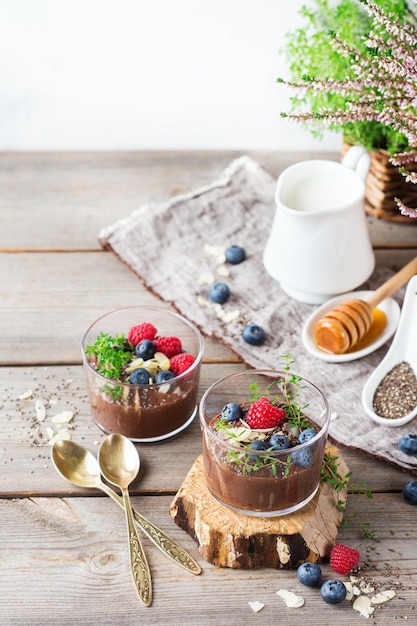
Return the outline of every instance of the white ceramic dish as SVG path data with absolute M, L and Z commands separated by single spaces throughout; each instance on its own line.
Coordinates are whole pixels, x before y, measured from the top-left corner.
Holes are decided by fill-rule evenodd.
M 394 334 L 397 327 L 400 316 L 400 308 L 397 302 L 391 298 L 387 298 L 379 304 L 377 308 L 383 311 L 387 317 L 387 324 L 382 334 L 371 343 L 363 349 L 343 354 L 333 354 L 325 352 L 317 348 L 314 339 L 314 330 L 319 319 L 338 304 L 353 299 L 361 299 L 365 300 L 374 292 L 370 291 L 355 291 L 340 295 L 328 301 L 313 312 L 305 322 L 302 332 L 302 339 L 307 350 L 314 356 L 322 360 L 338 363 L 355 360 L 363 357 L 371 353 L 377 349 L 390 339 Z
M 412 368 L 415 374 L 417 371 L 417 275 L 411 278 L 407 286 L 406 292 L 397 330 L 391 345 L 385 356 L 380 363 L 367 380 L 364 386 L 362 394 L 362 401 L 365 411 L 375 422 L 392 427 L 404 425 L 413 419 L 417 414 L 417 406 L 413 411 L 402 417 L 393 419 L 381 417 L 374 412 L 373 407 L 373 399 L 377 388 L 382 380 L 393 367 L 403 361 L 407 362 Z

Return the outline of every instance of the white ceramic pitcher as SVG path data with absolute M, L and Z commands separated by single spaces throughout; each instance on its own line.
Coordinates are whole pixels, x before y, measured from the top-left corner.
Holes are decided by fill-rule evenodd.
M 371 274 L 375 265 L 375 259 L 369 236 L 364 209 L 365 181 L 371 161 L 368 152 L 362 146 L 352 146 L 341 163 L 325 160 L 310 160 L 297 163 L 284 170 L 278 178 L 276 193 L 276 210 L 272 228 L 263 255 L 264 266 L 269 274 L 280 283 L 282 289 L 297 300 L 313 304 L 319 304 L 339 294 L 351 291 L 361 285 Z

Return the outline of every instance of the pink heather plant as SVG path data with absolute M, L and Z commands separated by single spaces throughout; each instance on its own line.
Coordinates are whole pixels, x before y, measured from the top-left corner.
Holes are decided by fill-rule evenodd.
M 366 7 L 372 19 L 373 27 L 367 38 L 366 52 L 362 53 L 344 42 L 336 34 L 333 39 L 333 44 L 338 53 L 350 59 L 355 76 L 354 80 L 317 80 L 313 79 L 297 84 L 282 80 L 287 86 L 311 90 L 315 92 L 323 91 L 343 95 L 347 102 L 346 110 L 324 109 L 318 112 L 307 112 L 298 114 L 284 113 L 283 116 L 293 120 L 305 122 L 313 120 L 318 120 L 334 127 L 353 121 L 377 121 L 404 134 L 408 142 L 407 150 L 393 155 L 390 159 L 409 183 L 417 184 L 417 173 L 408 169 L 411 163 L 417 163 L 417 29 L 410 24 L 399 24 L 395 16 L 384 12 L 373 0 L 360 0 Z M 417 219 L 417 208 L 409 208 L 400 199 L 394 198 L 402 214 Z M 417 0 L 412 1 L 417 7 Z

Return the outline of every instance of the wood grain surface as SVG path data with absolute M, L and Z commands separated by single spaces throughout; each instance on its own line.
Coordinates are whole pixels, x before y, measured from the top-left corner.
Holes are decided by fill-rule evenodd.
M 203 566 L 203 575 L 194 578 L 168 561 L 144 537 L 144 544 L 153 576 L 154 602 L 148 609 L 138 603 L 130 578 L 125 522 L 122 512 L 103 493 L 76 488 L 56 474 L 51 464 L 47 432 L 53 414 L 67 407 L 75 412 L 71 437 L 95 453 L 104 436 L 91 419 L 86 397 L 80 351 L 81 337 L 87 326 L 100 314 L 122 305 L 157 302 L 134 275 L 110 253 L 100 249 L 97 237 L 99 230 L 144 204 L 212 182 L 240 152 L 160 152 L 152 153 L 6 153 L 0 154 L 0 529 L 1 558 L 0 579 L 1 602 L 0 625 L 122 625 L 240 625 L 285 623 L 290 626 L 362 624 L 365 618 L 356 613 L 348 601 L 336 607 L 324 604 L 318 590 L 300 586 L 293 571 L 231 570 L 213 566 L 202 559 L 193 540 L 171 520 L 169 506 L 201 448 L 200 431 L 197 419 L 182 436 L 162 444 L 140 444 L 141 472 L 132 487 L 133 505 L 189 550 Z M 355 452 L 342 451 L 352 476 L 346 514 L 347 524 L 337 539 L 361 550 L 362 577 L 373 581 L 377 587 L 397 589 L 397 597 L 376 609 L 369 623 L 391 626 L 396 623 L 416 624 L 417 544 L 415 533 L 416 508 L 406 504 L 400 490 L 411 475 Z M 378 264 L 397 269 L 417 254 L 417 225 L 391 224 L 367 217 Z M 199 394 L 218 377 L 245 368 L 235 354 L 212 339 L 207 339 Z M 286 166 L 302 159 L 323 156 L 337 160 L 338 155 L 251 152 L 252 156 L 275 176 Z M 302 609 L 288 609 L 276 592 L 287 588 L 306 598 Z M 38 396 L 49 402 L 44 423 L 37 423 L 33 400 Z M 247 603 L 257 600 L 266 606 L 256 615 Z M 377 539 L 369 541 L 360 530 L 371 529 Z M 325 579 L 334 575 L 328 564 L 322 565 Z M 33 397 L 19 401 L 19 395 L 32 388 Z M 372 499 L 360 492 L 365 486 L 373 490 Z

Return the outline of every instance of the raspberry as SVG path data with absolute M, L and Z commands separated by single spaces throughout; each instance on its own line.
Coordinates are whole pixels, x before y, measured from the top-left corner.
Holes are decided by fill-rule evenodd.
M 156 346 L 156 350 L 162 353 L 170 359 L 174 356 L 182 352 L 182 347 L 181 340 L 174 336 L 162 336 L 156 338 L 154 342 Z
M 269 400 L 265 397 L 262 397 L 251 405 L 247 414 L 246 419 L 247 424 L 253 429 L 258 429 L 273 428 L 282 423 L 286 415 L 284 410 L 271 404 Z
M 170 359 L 170 370 L 174 372 L 175 375 L 179 375 L 187 370 L 191 367 L 195 360 L 194 356 L 188 353 L 183 353 L 176 355 Z
M 145 339 L 149 340 L 153 340 L 156 336 L 157 330 L 152 324 L 145 322 L 131 328 L 128 333 L 128 340 L 135 346 L 141 341 Z
M 334 571 L 340 574 L 347 574 L 360 562 L 360 553 L 355 549 L 349 547 L 343 544 L 335 544 L 332 548 L 330 554 L 330 565 Z

